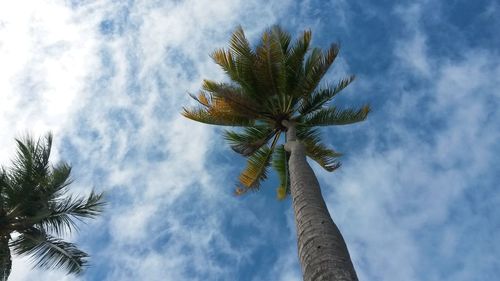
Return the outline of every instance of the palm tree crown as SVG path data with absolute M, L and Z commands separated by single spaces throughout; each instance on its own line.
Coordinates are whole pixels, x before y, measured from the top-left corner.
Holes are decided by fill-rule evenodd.
M 220 65 L 230 79 L 229 83 L 204 80 L 200 94 L 192 96 L 200 105 L 193 108 L 184 108 L 183 116 L 196 121 L 217 125 L 244 127 L 240 131 L 226 130 L 225 137 L 234 151 L 248 158 L 247 166 L 240 176 L 236 190 L 236 194 L 242 194 L 250 190 L 258 190 L 262 180 L 266 179 L 269 166 L 273 166 L 280 176 L 280 185 L 278 189 L 278 198 L 283 199 L 289 192 L 289 177 L 287 169 L 287 153 L 282 145 L 278 144 L 280 137 L 288 129 L 283 125 L 283 121 L 293 122 L 297 127 L 297 137 L 304 144 L 307 155 L 328 171 L 332 171 L 341 166 L 337 159 L 340 154 L 325 146 L 321 141 L 317 126 L 342 125 L 363 121 L 370 110 L 368 104 L 357 108 L 340 108 L 330 104 L 331 100 L 354 80 L 354 76 L 349 76 L 334 84 L 320 85 L 321 80 L 337 57 L 340 47 L 333 43 L 325 52 L 318 48 L 310 48 L 311 32 L 306 30 L 292 45 L 291 36 L 277 25 L 263 33 L 258 45 L 253 50 L 241 27 L 233 33 L 229 49 L 220 49 L 213 52 L 211 56 L 216 63 Z
M 67 242 L 59 238 L 67 232 L 78 229 L 77 222 L 87 218 L 93 218 L 102 212 L 103 205 L 102 194 L 91 193 L 86 197 L 76 197 L 66 194 L 71 181 L 70 176 L 71 168 L 68 164 L 61 162 L 54 166 L 49 164 L 52 141 L 52 137 L 49 133 L 45 138 L 35 141 L 29 137 L 22 140 L 17 140 L 17 155 L 9 169 L 0 169 L 0 280 L 7 280 L 11 269 L 11 251 L 17 255 L 30 255 L 35 266 L 48 269 L 57 268 L 63 268 L 69 273 L 80 273 L 86 264 L 88 255 L 77 248 L 75 244 Z

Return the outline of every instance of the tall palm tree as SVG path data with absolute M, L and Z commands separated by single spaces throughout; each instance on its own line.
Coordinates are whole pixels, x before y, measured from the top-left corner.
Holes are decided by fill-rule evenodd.
M 330 216 L 321 194 L 319 184 L 311 168 L 306 161 L 306 155 L 330 172 L 340 167 L 337 158 L 341 155 L 323 144 L 317 127 L 321 126 L 350 124 L 365 120 L 370 109 L 368 105 L 355 108 L 342 108 L 329 104 L 335 96 L 353 81 L 354 76 L 347 77 L 334 84 L 319 85 L 321 80 L 339 53 L 339 46 L 333 43 L 325 52 L 318 48 L 310 48 L 311 32 L 305 30 L 293 44 L 290 35 L 277 25 L 264 32 L 258 45 L 253 50 L 240 26 L 232 35 L 229 49 L 217 49 L 211 56 L 230 78 L 230 83 L 204 80 L 200 94 L 191 96 L 200 104 L 196 107 L 184 108 L 183 115 L 195 121 L 216 125 L 243 127 L 238 130 L 225 130 L 225 137 L 234 151 L 248 158 L 247 166 L 240 175 L 236 190 L 237 194 L 258 190 L 263 180 L 267 178 L 269 166 L 273 166 L 280 178 L 280 184 L 277 190 L 278 198 L 283 199 L 291 194 L 295 214 L 298 242 L 298 249 L 304 280 L 358 280 L 344 240 Z M 279 144 L 284 137 L 285 144 Z
M 11 251 L 16 255 L 30 255 L 35 266 L 48 269 L 63 268 L 69 273 L 81 273 L 87 263 L 88 255 L 77 248 L 75 244 L 67 242 L 59 238 L 67 232 L 78 229 L 77 222 L 89 218 L 93 218 L 102 212 L 103 205 L 102 194 L 97 194 L 92 191 L 87 197 L 77 197 L 67 194 L 68 188 L 71 183 L 70 176 L 71 168 L 68 164 L 61 162 L 53 166 L 48 163 L 52 144 L 52 137 L 49 133 L 45 138 L 36 141 L 29 137 L 17 141 L 17 155 L 9 169 L 0 169 L 0 280 L 7 280 L 11 270 Z

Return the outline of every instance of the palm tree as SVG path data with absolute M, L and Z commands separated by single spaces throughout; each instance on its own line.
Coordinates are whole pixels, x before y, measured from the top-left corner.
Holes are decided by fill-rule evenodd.
M 240 26 L 232 35 L 229 48 L 215 50 L 211 56 L 216 63 L 220 65 L 230 79 L 228 83 L 204 80 L 200 94 L 191 96 L 200 104 L 196 107 L 184 108 L 183 115 L 195 121 L 216 125 L 242 127 L 237 130 L 225 130 L 225 137 L 234 151 L 248 158 L 247 165 L 240 176 L 236 188 L 236 195 L 259 189 L 262 181 L 267 178 L 269 166 L 273 166 L 280 178 L 280 184 L 277 190 L 278 198 L 283 199 L 291 195 L 295 215 L 299 256 L 302 268 L 304 280 L 358 280 L 342 235 L 330 216 L 314 173 L 306 160 L 306 155 L 330 173 L 341 166 L 337 159 L 341 155 L 322 143 L 318 126 L 351 124 L 365 120 L 370 110 L 368 105 L 355 108 L 343 108 L 329 104 L 333 98 L 353 81 L 354 76 L 347 77 L 334 84 L 319 85 L 322 79 L 337 56 L 339 49 L 338 44 L 332 44 L 325 52 L 318 48 L 310 48 L 311 32 L 305 30 L 293 44 L 290 34 L 275 26 L 264 32 L 258 45 L 253 50 Z M 285 144 L 279 144 L 284 139 Z
M 67 194 L 68 188 L 71 183 L 70 176 L 71 168 L 68 164 L 61 162 L 53 166 L 49 164 L 52 141 L 52 137 L 49 133 L 45 138 L 36 141 L 29 137 L 17 141 L 17 155 L 9 169 L 0 169 L 0 280 L 7 280 L 11 270 L 11 251 L 16 255 L 30 255 L 35 266 L 48 269 L 63 268 L 69 273 L 77 274 L 82 272 L 87 263 L 88 255 L 77 248 L 75 244 L 67 242 L 59 238 L 67 232 L 78 229 L 77 222 L 82 221 L 87 218 L 93 218 L 100 214 L 104 205 L 101 194 L 97 194 L 92 191 L 87 197 L 77 197 Z

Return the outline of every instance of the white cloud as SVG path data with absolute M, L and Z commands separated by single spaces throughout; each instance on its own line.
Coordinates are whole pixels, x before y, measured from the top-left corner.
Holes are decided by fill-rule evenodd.
M 0 71 L 0 97 L 2 101 L 1 108 L 0 129 L 3 134 L 0 152 L 0 162 L 6 163 L 13 150 L 13 139 L 29 131 L 35 135 L 40 135 L 50 130 L 57 133 L 70 122 L 70 114 L 78 108 L 77 99 L 85 99 L 81 92 L 84 85 L 84 80 L 89 70 L 95 67 L 95 63 L 93 54 L 95 41 L 89 31 L 89 24 L 80 24 L 75 22 L 69 9 L 55 2 L 45 3 L 39 2 L 35 3 L 19 1 L 15 3 L 2 4 L 0 15 L 2 22 L 0 29 L 0 60 L 2 64 Z
M 394 49 L 394 53 L 396 57 L 402 65 L 414 74 L 419 74 L 427 78 L 432 74 L 431 66 L 428 60 L 426 41 L 427 39 L 425 34 L 421 31 L 420 27 L 422 23 L 422 12 L 424 4 L 419 2 L 409 5 L 404 5 L 398 6 L 394 9 L 394 13 L 399 16 L 405 27 L 406 32 L 403 38 L 399 38 Z

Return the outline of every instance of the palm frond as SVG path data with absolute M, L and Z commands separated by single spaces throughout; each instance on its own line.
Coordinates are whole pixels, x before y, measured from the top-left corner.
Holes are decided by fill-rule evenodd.
M 247 156 L 251 155 L 258 149 L 267 143 L 272 137 L 275 133 L 275 130 L 274 130 L 268 126 L 255 126 L 244 128 L 243 132 L 239 133 L 234 131 L 228 130 L 224 132 L 225 139 L 230 143 L 232 149 L 236 152 L 242 155 Z
M 244 171 L 240 174 L 239 183 L 235 191 L 236 195 L 241 195 L 251 190 L 258 190 L 260 187 L 260 183 L 267 178 L 267 169 L 270 165 L 273 152 L 278 139 L 280 135 L 278 132 L 275 136 L 270 147 L 268 146 L 263 146 L 248 157 L 247 166 Z
M 319 130 L 312 128 L 308 127 L 300 126 L 297 131 L 297 136 L 301 141 L 304 145 L 306 150 L 306 155 L 312 159 L 316 162 L 322 167 L 326 170 L 330 172 L 340 167 L 340 162 L 336 159 L 343 155 L 333 150 L 328 148 L 323 144 L 321 142 L 321 135 Z
M 211 53 L 210 56 L 214 61 L 216 63 L 220 66 L 233 81 L 237 81 L 239 82 L 240 78 L 238 74 L 235 62 L 231 52 L 227 51 L 224 49 L 217 49 Z
M 198 96 L 190 95 L 200 104 L 198 107 L 188 108 L 184 107 L 182 115 L 190 119 L 200 122 L 209 124 L 231 126 L 245 126 L 252 125 L 257 114 L 250 108 L 246 108 L 252 104 L 247 104 L 244 99 L 237 99 L 239 94 L 232 92 L 230 88 L 223 90 L 227 92 L 227 97 L 222 94 L 200 92 Z M 212 82 L 206 81 L 205 85 L 207 88 L 212 87 L 216 87 Z M 221 84 L 220 86 L 220 91 L 223 91 Z
M 250 61 L 248 61 L 244 58 L 232 54 L 231 50 L 217 49 L 210 55 L 213 60 L 222 68 L 232 81 L 236 82 L 242 89 L 244 89 L 247 96 L 251 97 L 256 100 L 262 101 L 255 88 L 255 79 L 252 68 L 253 64 L 253 59 Z
M 0 237 L 0 281 L 7 281 L 11 271 L 12 265 L 11 255 L 8 240 L 10 239 L 7 237 Z
M 182 115 L 190 119 L 203 123 L 215 125 L 228 126 L 250 126 L 254 124 L 254 121 L 245 117 L 239 115 L 230 111 L 222 111 L 218 112 L 212 109 L 200 108 L 193 108 L 189 109 L 187 108 L 183 108 Z
M 48 232 L 53 233 L 59 236 L 63 235 L 66 231 L 70 232 L 73 230 L 78 230 L 75 219 L 82 222 L 84 218 L 94 218 L 102 212 L 104 207 L 105 203 L 102 199 L 104 194 L 98 194 L 91 192 L 87 198 L 81 197 L 75 198 L 71 196 L 68 196 L 50 204 L 48 213 L 40 218 L 36 223 L 41 228 Z
M 263 33 L 260 44 L 256 48 L 256 59 L 254 64 L 256 80 L 259 91 L 261 91 L 265 97 L 266 105 L 269 104 L 268 106 L 276 112 L 284 111 L 283 99 L 281 98 L 280 93 L 284 93 L 287 89 L 283 89 L 285 80 L 281 70 L 284 66 L 284 56 L 279 42 L 273 35 L 271 31 L 267 31 Z
M 303 97 L 301 105 L 298 110 L 303 116 L 319 109 L 345 88 L 356 78 L 352 75 L 339 81 L 336 86 L 317 90 L 309 97 Z
M 303 70 L 303 63 L 306 55 L 309 49 L 310 42 L 312 37 L 312 34 L 310 30 L 307 30 L 302 33 L 302 36 L 295 41 L 293 45 L 290 49 L 288 53 L 287 60 L 287 65 L 291 70 L 296 71 Z
M 213 106 L 214 101 L 222 100 L 226 104 L 230 105 L 231 109 L 240 113 L 240 115 L 248 116 L 250 118 L 255 118 L 262 114 L 260 107 L 257 102 L 250 97 L 244 95 L 241 88 L 225 83 L 219 83 L 209 80 L 204 80 L 203 83 L 202 88 L 209 93 L 208 96 L 201 92 L 198 98 L 192 97 L 194 98 L 203 105 L 207 107 Z
M 78 249 L 76 245 L 53 237 L 38 229 L 34 228 L 30 228 L 23 232 L 11 242 L 11 247 L 16 255 L 29 255 L 34 263 L 34 266 L 48 269 L 63 268 L 69 273 L 78 274 L 82 272 L 87 263 L 88 254 Z
M 239 183 L 235 191 L 236 195 L 241 195 L 251 190 L 258 190 L 260 187 L 260 183 L 267 178 L 267 169 L 270 164 L 271 154 L 272 156 L 272 150 L 267 146 L 263 146 L 253 154 L 249 156 L 247 162 L 247 166 L 244 171 L 240 174 Z
M 223 49 L 219 49 L 212 53 L 211 56 L 217 64 L 219 64 L 230 78 L 241 86 L 245 90 L 245 94 L 260 102 L 263 102 L 261 95 L 256 87 L 256 80 L 253 69 L 256 55 L 252 49 L 249 42 L 246 37 L 242 28 L 239 26 L 232 35 L 230 42 L 230 48 L 227 50 Z
M 313 49 L 305 64 L 304 78 L 300 86 L 300 94 L 307 97 L 312 94 L 319 84 L 321 80 L 335 60 L 339 52 L 339 46 L 336 44 L 332 44 L 328 50 L 324 53 L 319 49 Z
M 298 39 L 294 43 L 287 54 L 286 58 L 287 74 L 287 84 L 288 94 L 291 96 L 288 101 L 287 107 L 287 111 L 294 107 L 296 102 L 298 98 L 302 96 L 299 85 L 300 85 L 304 75 L 304 70 L 303 65 L 306 55 L 309 50 L 309 46 L 312 37 L 310 29 L 303 32 L 302 36 Z
M 310 30 L 307 30 L 303 32 L 301 37 L 295 41 L 293 45 L 290 49 L 287 55 L 287 63 L 288 69 L 295 75 L 290 75 L 290 79 L 296 80 L 304 70 L 303 65 L 305 57 L 309 49 L 310 42 L 312 37 L 312 34 Z M 295 81 L 294 83 L 294 84 L 299 81 Z
M 331 172 L 335 170 L 341 166 L 341 163 L 336 159 L 342 155 L 333 150 L 328 148 L 324 145 L 320 143 L 309 142 L 307 139 L 303 140 L 306 151 L 307 156 L 311 158 L 327 171 Z
M 249 42 L 245 35 L 243 28 L 240 26 L 238 26 L 235 31 L 234 31 L 230 40 L 230 49 L 236 56 L 242 60 L 240 63 L 246 64 L 251 67 L 255 58 L 255 54 L 251 47 Z
M 273 155 L 272 164 L 274 168 L 277 172 L 280 180 L 280 184 L 277 190 L 277 199 L 281 200 L 285 199 L 290 193 L 290 185 L 288 165 L 288 158 L 287 153 L 284 148 L 284 145 L 279 145 L 276 149 Z
M 324 108 L 313 113 L 308 116 L 304 117 L 301 121 L 303 125 L 312 126 L 344 125 L 359 122 L 365 120 L 370 110 L 370 106 L 366 105 L 358 109 L 341 109 L 334 107 Z
M 66 193 L 68 186 L 73 182 L 70 178 L 71 171 L 72 169 L 70 165 L 63 162 L 61 162 L 54 166 L 53 166 L 47 181 L 45 188 L 44 193 L 50 194 L 49 198 L 56 198 L 62 196 Z
M 280 107 L 282 112 L 286 111 L 288 103 L 288 99 L 291 98 L 288 94 L 289 91 L 287 77 L 288 73 L 287 64 L 287 55 L 289 51 L 289 47 L 291 39 L 291 35 L 284 31 L 277 25 L 270 30 L 271 36 L 271 40 L 272 44 L 270 46 L 274 55 L 275 59 L 268 64 L 272 67 L 274 74 L 274 78 L 277 90 L 279 102 Z M 269 56 L 269 60 L 273 57 Z
M 35 215 L 37 211 L 45 206 L 47 201 L 51 199 L 54 194 L 46 190 L 48 183 L 51 178 L 51 168 L 49 165 L 49 160 L 52 143 L 52 134 L 47 134 L 45 138 L 36 140 L 29 136 L 22 139 L 16 139 L 17 145 L 17 154 L 12 163 L 12 165 L 6 173 L 3 185 L 4 202 L 10 209 L 15 207 L 16 211 L 28 216 Z
M 22 139 L 16 139 L 18 151 L 17 150 L 17 155 L 13 163 L 13 169 L 12 173 L 19 176 L 26 177 L 31 177 L 42 178 L 49 172 L 49 160 L 52 143 L 52 136 L 49 132 L 44 139 L 38 139 L 36 142 L 32 137 L 28 136 Z
M 274 37 L 279 41 L 279 45 L 281 46 L 283 54 L 287 54 L 289 51 L 290 44 L 292 39 L 290 34 L 282 29 L 279 25 L 275 25 L 271 28 L 271 32 L 272 32 Z

